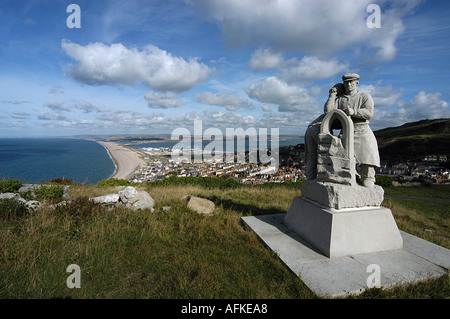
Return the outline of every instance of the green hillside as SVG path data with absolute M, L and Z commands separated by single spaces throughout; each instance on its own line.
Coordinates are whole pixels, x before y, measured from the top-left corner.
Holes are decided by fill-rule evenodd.
M 422 160 L 424 156 L 433 154 L 440 155 L 446 155 L 450 159 L 450 119 L 436 119 L 434 120 L 423 120 L 416 122 L 407 123 L 401 126 L 382 129 L 374 132 L 378 142 L 380 156 L 382 161 L 395 161 L 418 160 Z

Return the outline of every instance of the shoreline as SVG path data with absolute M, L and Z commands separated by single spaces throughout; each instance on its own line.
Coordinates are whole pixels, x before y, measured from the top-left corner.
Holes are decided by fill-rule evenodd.
M 116 168 L 114 174 L 108 178 L 124 179 L 128 179 L 138 166 L 143 167 L 146 165 L 145 161 L 139 156 L 138 152 L 119 144 L 112 142 L 94 140 L 105 148 L 112 159 Z

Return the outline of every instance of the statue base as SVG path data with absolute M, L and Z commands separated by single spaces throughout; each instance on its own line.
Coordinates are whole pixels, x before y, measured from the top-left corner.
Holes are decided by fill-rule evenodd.
M 371 206 L 376 207 L 380 206 L 384 197 L 384 191 L 382 187 L 378 185 L 374 185 L 374 187 L 370 188 L 358 185 L 347 185 L 328 182 L 322 182 L 313 180 L 302 181 L 301 189 L 303 197 L 311 200 L 321 205 L 332 208 L 337 209 L 355 208 Z
M 284 219 L 284 224 L 318 250 L 328 257 L 333 258 L 352 255 L 398 249 L 402 249 L 403 241 L 390 209 L 383 207 L 375 207 L 353 208 L 338 210 L 329 207 L 325 207 L 303 197 L 295 197 Z

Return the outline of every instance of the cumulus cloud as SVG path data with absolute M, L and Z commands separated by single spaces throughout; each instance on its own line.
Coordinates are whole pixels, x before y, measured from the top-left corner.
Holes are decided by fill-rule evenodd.
M 283 70 L 282 78 L 289 83 L 306 82 L 332 77 L 341 72 L 349 68 L 347 63 L 343 64 L 334 59 L 328 60 L 319 59 L 318 57 L 314 56 L 304 56 L 300 61 L 294 58 L 289 61 L 286 66 Z
M 278 111 L 281 112 L 306 111 L 317 108 L 318 104 L 317 100 L 309 94 L 308 89 L 294 85 L 290 85 L 276 77 L 269 77 L 260 82 L 252 84 L 246 91 L 249 96 L 263 103 L 278 104 Z
M 82 111 L 84 112 L 82 113 L 88 113 L 95 112 L 99 113 L 103 112 L 107 112 L 110 110 L 106 107 L 101 107 L 94 103 L 89 101 L 82 101 L 74 103 L 73 107 Z
M 410 100 L 409 104 L 405 105 L 405 106 L 413 116 L 417 119 L 429 119 L 446 118 L 450 117 L 450 114 L 447 101 L 445 101 L 441 93 L 437 92 L 431 93 L 427 93 L 424 91 L 420 91 L 415 97 Z
M 272 50 L 268 48 L 264 49 L 260 48 L 253 53 L 249 65 L 253 70 L 265 70 L 277 68 L 282 67 L 284 63 L 284 60 L 281 53 L 276 53 L 272 52 Z
M 57 113 L 45 111 L 41 111 L 43 112 L 39 112 L 37 116 L 38 120 L 45 121 L 67 121 L 68 119 L 65 115 L 59 112 Z
M 200 103 L 225 107 L 228 111 L 235 111 L 241 108 L 253 109 L 252 103 L 247 100 L 238 97 L 234 95 L 221 92 L 217 93 L 207 92 L 203 92 L 195 94 L 195 100 Z
M 79 82 L 91 85 L 96 85 L 120 83 L 133 86 L 137 81 L 157 91 L 185 91 L 206 80 L 213 70 L 204 64 L 199 62 L 197 58 L 184 59 L 180 57 L 176 57 L 164 50 L 152 45 L 148 45 L 141 51 L 135 48 L 130 49 L 119 43 L 113 44 L 109 46 L 98 42 L 83 46 L 63 39 L 62 47 L 66 54 L 78 63 L 69 71 L 68 75 Z
M 67 112 L 71 111 L 72 107 L 71 106 L 59 101 L 50 101 L 43 106 L 46 107 L 56 112 Z
M 165 109 L 179 107 L 183 105 L 182 101 L 176 98 L 176 95 L 170 92 L 165 92 L 167 93 L 160 94 L 153 92 L 148 92 L 145 94 L 145 98 L 148 103 L 149 108 L 158 108 Z
M 428 119 L 449 118 L 450 116 L 449 104 L 444 98 L 442 94 L 438 92 L 428 93 L 421 91 L 407 102 L 402 100 L 397 101 L 396 105 L 390 106 L 386 106 L 376 107 L 374 116 L 371 121 L 372 125 L 375 129 L 390 126 L 397 126 L 409 122 L 420 121 L 418 120 Z
M 375 107 L 384 106 L 391 106 L 396 104 L 402 94 L 402 90 L 396 90 L 392 85 L 384 86 L 377 86 L 372 84 L 370 85 L 360 85 L 357 90 L 368 93 L 374 98 Z
M 270 44 L 279 49 L 290 49 L 301 50 L 310 55 L 328 55 L 355 45 L 361 45 L 372 48 L 370 56 L 374 56 L 379 60 L 387 60 L 392 59 L 396 52 L 395 43 L 398 37 L 405 29 L 402 18 L 417 7 L 421 0 L 404 0 L 396 1 L 384 6 L 384 1 L 379 2 L 382 8 L 381 29 L 369 29 L 366 23 L 368 18 L 367 7 L 373 0 L 348 1 L 334 0 L 285 0 L 281 1 L 273 0 L 233 0 L 229 1 L 215 0 L 186 0 L 189 4 L 196 7 L 203 16 L 217 24 L 221 30 L 225 43 L 230 47 L 236 47 L 250 43 L 264 45 Z

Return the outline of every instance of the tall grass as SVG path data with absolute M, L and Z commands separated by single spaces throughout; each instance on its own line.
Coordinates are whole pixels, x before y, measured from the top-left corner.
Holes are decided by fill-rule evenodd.
M 240 218 L 245 215 L 285 213 L 295 196 L 301 196 L 298 187 L 278 185 L 259 187 L 244 186 L 215 188 L 204 185 L 161 185 L 150 183 L 137 188 L 147 191 L 156 202 L 154 213 L 149 210 L 135 211 L 120 207 L 110 210 L 89 202 L 87 198 L 117 192 L 119 188 L 76 185 L 70 185 L 69 194 L 75 201 L 56 208 L 44 206 L 21 216 L 0 219 L 0 298 L 317 298 L 300 279 L 289 271 L 274 253 L 267 249 L 252 231 L 247 230 L 241 225 Z M 436 221 L 438 214 L 423 214 L 390 199 L 386 203 L 392 210 L 400 228 L 409 231 L 422 222 L 425 229 L 433 227 L 437 232 L 425 231 L 421 234 L 429 236 L 429 240 L 448 244 L 448 222 Z M 448 298 L 448 278 L 442 278 L 422 286 L 416 285 L 379 292 L 368 292 L 364 298 L 427 298 L 431 297 Z M 207 198 L 215 202 L 216 210 L 214 216 L 202 216 L 190 210 L 178 199 L 184 195 L 192 195 Z M 66 269 L 69 264 L 78 264 L 81 269 L 81 289 L 69 289 L 66 284 L 67 276 Z M 163 206 L 171 206 L 171 210 L 163 212 Z

